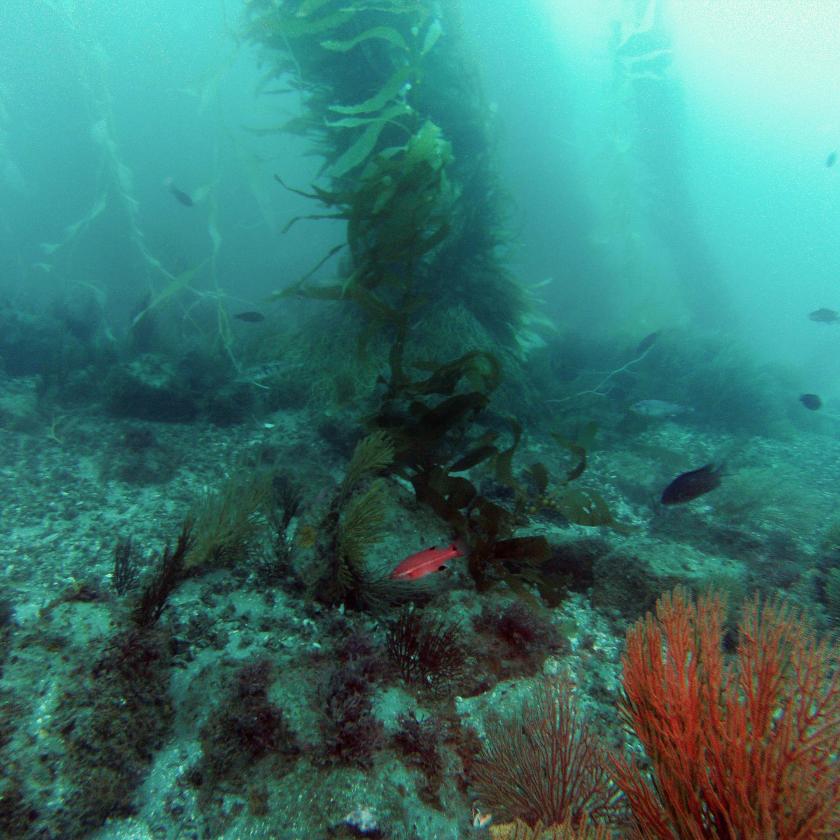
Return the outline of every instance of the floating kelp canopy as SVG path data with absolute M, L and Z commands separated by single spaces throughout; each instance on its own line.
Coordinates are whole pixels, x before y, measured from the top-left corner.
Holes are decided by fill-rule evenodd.
M 331 218 L 347 221 L 347 243 L 326 256 L 345 249 L 349 258 L 333 282 L 314 284 L 306 277 L 279 293 L 353 301 L 364 311 L 369 332 L 390 326 L 408 328 L 421 318 L 459 306 L 466 308 L 493 342 L 511 347 L 526 310 L 526 293 L 504 266 L 502 250 L 506 237 L 500 193 L 490 154 L 489 111 L 460 45 L 457 3 L 403 0 L 252 0 L 248 7 L 247 37 L 263 47 L 269 67 L 265 87 L 300 93 L 304 111 L 279 129 L 306 136 L 324 160 L 321 185 L 296 185 L 290 173 L 277 173 L 281 183 L 321 205 L 306 219 Z

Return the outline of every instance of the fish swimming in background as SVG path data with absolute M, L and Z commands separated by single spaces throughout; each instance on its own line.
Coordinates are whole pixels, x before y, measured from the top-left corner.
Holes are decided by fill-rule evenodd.
M 831 168 L 835 163 L 837 159 L 837 151 L 831 151 L 827 157 L 825 164 L 827 168 Z
M 661 501 L 663 505 L 672 505 L 688 502 L 717 488 L 721 483 L 723 467 L 714 465 L 710 463 L 698 469 L 683 473 L 676 477 L 663 491 Z
M 663 419 L 680 415 L 692 411 L 688 407 L 662 400 L 654 399 L 646 399 L 637 402 L 630 406 L 630 411 L 635 414 L 654 419 Z
M 809 319 L 816 322 L 825 323 L 835 323 L 840 321 L 840 314 L 834 310 L 826 308 L 821 308 L 812 312 L 808 315 Z
M 639 343 L 636 349 L 636 354 L 641 355 L 646 354 L 648 351 L 658 339 L 660 334 L 659 330 L 647 334 Z
M 453 543 L 444 547 L 431 547 L 406 557 L 390 574 L 390 579 L 405 580 L 418 580 L 432 573 L 445 569 L 448 561 L 465 555 L 457 544 Z
M 244 322 L 251 323 L 256 323 L 264 321 L 265 317 L 262 313 L 255 311 L 244 311 L 233 315 L 233 317 Z
M 194 202 L 191 196 L 178 188 L 171 177 L 167 177 L 164 181 L 163 184 L 178 201 L 183 205 L 189 207 L 194 206 Z
M 821 398 L 818 395 L 810 393 L 800 395 L 799 400 L 803 405 L 803 406 L 810 410 L 815 411 L 821 408 L 822 404 Z

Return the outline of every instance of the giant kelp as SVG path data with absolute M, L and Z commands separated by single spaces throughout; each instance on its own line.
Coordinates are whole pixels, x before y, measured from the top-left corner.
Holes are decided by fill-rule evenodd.
M 505 421 L 488 408 L 491 396 L 501 381 L 501 365 L 493 354 L 475 351 L 445 363 L 418 363 L 414 367 L 423 373 L 415 379 L 403 366 L 400 352 L 391 352 L 389 378 L 382 382 L 387 387 L 378 411 L 368 421 L 372 427 L 386 431 L 394 446 L 390 470 L 412 484 L 417 500 L 430 508 L 469 552 L 468 570 L 480 588 L 485 588 L 502 578 L 518 593 L 526 594 L 521 584 L 524 570 L 541 566 L 551 552 L 544 536 L 515 536 L 516 528 L 524 524 L 526 493 L 514 475 L 513 458 L 521 440 L 522 428 L 514 418 L 507 418 L 512 440 L 505 447 L 497 443 L 501 433 L 494 427 Z M 492 466 L 493 486 L 483 490 L 462 473 L 482 465 Z M 500 493 L 510 499 L 493 498 Z
M 565 522 L 590 527 L 606 526 L 625 534 L 628 526 L 615 520 L 605 499 L 595 489 L 572 486 L 585 472 L 587 447 L 592 441 L 576 442 L 554 433 L 555 439 L 574 456 L 573 466 L 553 480 L 548 469 L 543 463 L 532 464 L 524 471 L 516 467 L 515 458 L 524 430 L 514 418 L 506 418 L 509 439 L 506 446 L 501 445 L 501 434 L 492 428 L 502 420 L 478 400 L 480 391 L 472 394 L 478 404 L 473 423 L 459 431 L 456 416 L 449 412 L 453 425 L 438 431 L 437 445 L 425 449 L 425 461 L 413 455 L 410 461 L 402 461 L 399 448 L 395 460 L 412 484 L 418 499 L 432 508 L 469 551 L 468 569 L 480 590 L 503 582 L 523 599 L 533 601 L 525 584 L 535 588 L 548 605 L 557 605 L 566 592 L 567 580 L 555 562 L 549 563 L 553 551 L 543 535 L 521 535 L 521 529 L 529 524 L 529 515 L 546 510 L 561 517 Z M 459 473 L 484 464 L 485 478 L 479 484 Z M 423 435 L 412 439 L 411 453 Z M 450 449 L 447 437 L 456 444 Z
M 500 245 L 505 241 L 501 194 L 492 165 L 486 108 L 459 46 L 456 5 L 422 0 L 253 0 L 249 5 L 246 37 L 262 46 L 266 63 L 265 88 L 298 93 L 303 112 L 280 128 L 306 137 L 323 160 L 318 184 L 298 185 L 286 171 L 275 175 L 280 185 L 317 203 L 317 212 L 292 219 L 288 225 L 325 218 L 346 222 L 346 242 L 332 250 L 306 275 L 277 294 L 354 303 L 359 314 L 359 345 L 364 348 L 375 335 L 388 373 L 379 377 L 378 404 L 366 421 L 372 440 L 388 440 L 392 456 L 380 466 L 410 482 L 418 500 L 428 506 L 469 549 L 469 570 L 481 587 L 503 577 L 520 591 L 525 569 L 541 565 L 550 553 L 545 537 L 516 535 L 524 520 L 526 490 L 514 475 L 513 459 L 523 433 L 520 423 L 489 410 L 490 397 L 499 385 L 525 311 L 525 296 L 503 264 Z M 370 606 L 372 582 L 365 577 L 362 552 L 380 526 L 384 487 L 379 479 L 357 494 L 349 473 L 324 519 L 318 552 L 325 575 L 317 590 L 328 602 Z M 420 321 L 443 320 L 457 307 L 469 313 L 493 344 L 459 348 L 418 346 L 415 330 Z M 463 472 L 489 465 L 501 497 L 480 490 Z M 345 255 L 334 278 L 314 281 L 312 277 L 340 252 Z
M 496 339 L 510 341 L 524 310 L 524 296 L 501 262 L 498 247 L 505 239 L 499 188 L 488 157 L 487 110 L 460 51 L 455 3 L 443 5 L 426 0 L 293 0 L 281 3 L 256 0 L 250 3 L 246 36 L 263 47 L 268 68 L 264 84 L 300 93 L 304 111 L 280 128 L 304 135 L 324 161 L 321 174 L 326 186 L 300 187 L 283 174 L 280 182 L 322 204 L 323 211 L 306 217 L 346 219 L 349 266 L 335 282 L 312 286 L 305 278 L 286 289 L 286 293 L 353 301 L 362 307 L 370 330 L 401 323 L 461 301 Z

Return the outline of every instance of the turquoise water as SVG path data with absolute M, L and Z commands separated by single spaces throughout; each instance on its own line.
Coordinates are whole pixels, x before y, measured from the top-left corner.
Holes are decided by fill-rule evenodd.
M 840 274 L 834 236 L 840 201 L 837 3 L 755 3 L 328 0 L 109 3 L 102 0 L 6 0 L 0 9 L 0 750 L 0 836 L 28 838 L 409 838 L 654 836 L 634 793 L 648 785 L 674 839 L 697 827 L 666 807 L 681 766 L 706 768 L 690 781 L 706 837 L 762 837 L 759 816 L 782 837 L 818 802 L 803 838 L 837 831 L 837 629 L 840 618 L 840 522 L 838 518 Z M 744 676 L 755 651 L 767 653 L 780 685 L 754 678 L 772 714 L 741 719 L 749 679 L 708 695 L 720 662 Z M 758 775 L 737 802 L 727 778 L 744 775 L 745 755 L 761 755 L 788 786 L 784 797 L 764 796 Z M 658 607 L 665 640 L 650 636 L 650 660 L 634 658 L 644 616 Z M 667 627 L 670 608 L 691 625 L 687 649 Z M 774 765 L 777 745 L 802 748 L 791 769 Z M 702 613 L 689 605 L 711 590 L 726 602 Z M 785 703 L 816 718 L 786 730 Z M 748 609 L 754 599 L 774 606 L 757 628 Z M 668 733 L 658 749 L 644 721 Z M 724 740 L 711 709 L 733 727 Z M 700 721 L 695 741 L 676 736 Z

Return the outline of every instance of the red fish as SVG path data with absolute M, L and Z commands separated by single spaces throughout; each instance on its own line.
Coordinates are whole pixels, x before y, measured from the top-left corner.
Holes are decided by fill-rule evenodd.
M 431 547 L 411 555 L 404 559 L 390 574 L 390 578 L 402 580 L 416 580 L 445 568 L 448 561 L 465 555 L 457 544 L 453 543 L 444 547 Z

